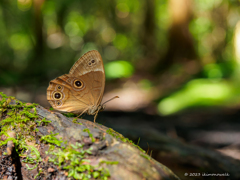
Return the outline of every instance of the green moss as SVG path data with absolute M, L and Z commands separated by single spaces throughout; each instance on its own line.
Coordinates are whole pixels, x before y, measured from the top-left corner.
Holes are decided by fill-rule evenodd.
M 91 134 L 89 129 L 85 128 L 84 130 L 83 128 L 83 132 L 87 132 L 88 133 L 90 138 L 91 138 L 92 142 L 95 142 L 95 139 L 92 134 Z
M 104 163 L 108 165 L 112 165 L 120 163 L 117 161 L 101 161 L 100 164 L 104 164 Z
M 141 156 L 149 160 L 151 159 L 151 157 L 145 154 L 140 154 Z
M 115 161 L 111 162 L 112 161 L 103 161 L 98 164 L 98 165 L 94 166 L 90 165 L 90 161 L 91 162 L 88 158 L 88 156 L 92 154 L 92 149 L 91 147 L 86 149 L 84 149 L 84 144 L 82 144 L 78 142 L 74 143 L 76 144 L 69 144 L 65 147 L 56 147 L 52 145 L 49 146 L 49 150 L 45 153 L 53 156 L 49 158 L 49 161 L 63 169 L 67 170 L 68 174 L 68 177 L 72 177 L 76 179 L 83 179 L 87 180 L 92 178 L 104 180 L 107 180 L 110 176 L 109 170 L 100 166 L 101 164 L 105 163 L 109 165 L 119 164 Z M 57 139 L 55 143 L 51 142 L 49 143 L 56 144 L 56 142 L 58 142 L 62 141 Z M 86 132 L 90 131 L 87 128 Z M 57 134 L 52 134 L 55 135 Z
M 31 151 L 30 155 L 27 156 L 23 161 L 23 162 L 33 164 L 34 164 L 36 165 L 31 168 L 26 164 L 26 165 L 29 170 L 35 169 L 40 161 L 42 160 L 40 154 L 40 153 L 37 149 L 36 147 L 29 145 L 31 146 L 27 146 L 31 149 Z
M 132 142 L 134 141 L 132 141 L 127 138 L 126 138 L 112 129 L 110 127 L 106 132 L 110 135 L 118 139 L 119 139 L 124 142 L 127 142 L 134 146 L 138 148 L 141 152 L 146 153 L 146 152 L 137 145 Z
M 38 126 L 42 126 L 47 125 L 49 125 L 47 124 L 52 122 L 45 119 L 47 118 L 43 118 L 42 120 L 36 120 L 36 121 L 38 124 Z
M 0 146 L 6 145 L 8 141 L 13 141 L 16 150 L 21 157 L 25 157 L 23 161 L 30 164 L 36 164 L 31 168 L 27 165 L 28 169 L 32 169 L 36 168 L 38 164 L 42 161 L 40 154 L 37 148 L 33 145 L 27 145 L 30 144 L 36 144 L 34 136 L 38 130 L 35 126 L 42 126 L 46 125 L 51 122 L 45 119 L 39 120 L 36 110 L 36 104 L 29 104 L 23 103 L 19 101 L 12 97 L 8 97 L 4 94 L 0 92 L 2 98 L 0 102 L 0 119 L 3 115 L 3 113 L 7 113 L 5 119 L 0 121 L 0 136 L 5 135 L 6 139 L 0 142 Z M 51 134 L 42 136 L 40 140 L 44 143 L 49 143 L 49 149 L 45 153 L 50 155 L 49 161 L 63 169 L 67 170 L 68 177 L 72 177 L 76 179 L 81 179 L 85 180 L 93 178 L 98 179 L 107 180 L 110 176 L 109 170 L 100 166 L 104 163 L 111 165 L 118 164 L 118 162 L 114 162 L 104 161 L 95 166 L 90 165 L 90 160 L 86 159 L 93 153 L 91 148 L 84 149 L 84 145 L 80 143 L 76 142 L 76 144 L 68 144 L 60 138 L 57 137 L 58 133 L 55 134 L 51 133 Z M 17 136 L 16 138 L 10 137 L 7 132 L 13 129 L 16 131 Z M 92 141 L 95 142 L 95 139 L 88 129 L 84 129 L 83 131 L 88 133 Z M 10 105 L 11 100 L 15 100 L 17 102 L 13 105 Z M 38 174 L 35 177 L 35 178 L 40 175 L 42 170 L 40 169 Z
M 62 113 L 67 117 L 76 117 L 77 115 L 73 113 Z
M 83 124 L 81 123 L 79 123 L 76 117 L 74 120 L 73 118 L 73 123 L 75 123 L 81 125 Z
M 0 102 L 0 116 L 2 117 L 5 112 L 7 111 L 6 118 L 0 121 L 0 125 L 1 129 L 0 136 L 4 135 L 8 138 L 0 142 L 0 146 L 7 144 L 8 141 L 13 141 L 16 150 L 19 154 L 21 156 L 25 157 L 24 162 L 26 162 L 31 164 L 35 164 L 37 165 L 32 168 L 28 169 L 33 169 L 37 167 L 38 162 L 41 161 L 40 154 L 36 147 L 26 144 L 28 143 L 26 142 L 35 144 L 35 140 L 33 134 L 35 134 L 38 130 L 36 126 L 35 120 L 38 118 L 36 110 L 36 105 L 38 104 L 27 104 L 15 99 L 14 97 L 8 97 L 4 94 L 1 91 L 0 94 L 2 98 Z M 12 129 L 14 129 L 16 134 L 17 134 L 16 138 L 10 137 L 9 136 L 7 132 L 12 131 Z M 10 104 L 11 100 L 15 100 L 15 104 Z M 32 152 L 28 155 L 27 152 Z
M 52 155 L 53 157 L 48 160 L 56 165 L 60 166 L 64 169 L 68 171 L 68 177 L 72 177 L 76 179 L 83 179 L 88 180 L 86 179 L 96 178 L 104 180 L 111 176 L 110 175 L 108 169 L 100 167 L 99 165 L 101 164 L 94 166 L 90 165 L 90 160 L 86 159 L 91 154 L 91 148 L 85 149 L 83 149 L 84 144 L 79 143 L 74 144 L 76 145 L 72 144 L 70 145 L 65 148 L 59 148 L 53 152 L 51 151 L 47 152 L 47 153 Z M 112 164 L 116 164 L 116 162 L 112 162 Z M 108 163 L 111 164 L 111 162 Z
M 58 139 L 59 138 L 54 137 L 60 133 L 53 134 L 52 132 L 51 134 L 42 136 L 40 140 L 41 141 L 45 142 L 46 144 L 46 142 L 52 144 L 59 146 L 62 145 L 60 144 L 64 142 L 63 141 Z
M 40 177 L 40 173 L 41 174 L 43 170 L 41 168 L 38 173 L 34 178 L 35 180 L 39 175 Z

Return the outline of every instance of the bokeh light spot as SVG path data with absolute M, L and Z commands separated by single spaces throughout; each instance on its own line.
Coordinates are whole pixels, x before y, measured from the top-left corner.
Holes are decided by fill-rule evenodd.
M 32 5 L 32 0 L 18 0 L 18 4 L 17 2 L 18 6 L 18 8 L 22 11 L 26 11 L 30 9 Z
M 126 61 L 115 61 L 113 62 L 107 63 L 105 66 L 106 77 L 111 79 L 112 78 L 120 78 L 124 77 L 125 78 L 129 77 L 133 74 L 134 70 L 133 66 L 128 62 Z
M 68 22 L 65 26 L 65 31 L 67 35 L 72 36 L 76 36 L 78 34 L 80 30 L 76 22 Z
M 151 81 L 147 79 L 143 79 L 138 83 L 142 89 L 149 90 L 151 87 L 152 89 L 152 85 L 153 86 Z
M 119 49 L 122 50 L 123 50 L 127 47 L 128 43 L 128 39 L 125 35 L 121 34 L 117 34 L 113 42 L 114 46 Z
M 25 34 L 19 33 L 15 33 L 17 34 L 13 34 L 10 38 L 10 42 L 9 43 L 11 47 L 15 50 L 27 50 L 31 48 L 31 43 L 29 37 Z
M 127 4 L 125 3 L 119 3 L 116 7 L 116 15 L 120 18 L 126 18 L 129 14 L 129 8 Z
M 62 33 L 56 33 L 49 35 L 47 38 L 47 44 L 50 48 L 54 49 L 60 47 L 64 44 L 64 37 Z
M 106 43 L 112 42 L 116 35 L 116 33 L 114 29 L 107 27 L 109 28 L 106 28 L 102 31 L 101 36 L 102 34 L 102 39 L 106 42 L 108 42 Z
M 216 64 L 209 64 L 204 66 L 204 71 L 208 78 L 215 79 L 221 79 L 223 75 L 223 74 L 220 67 Z
M 70 45 L 73 50 L 79 51 L 81 48 L 84 42 L 83 38 L 79 36 L 74 36 L 70 38 Z

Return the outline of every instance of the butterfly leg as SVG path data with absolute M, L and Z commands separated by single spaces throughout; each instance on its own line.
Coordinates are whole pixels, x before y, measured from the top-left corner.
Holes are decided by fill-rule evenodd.
M 84 114 L 88 109 L 87 107 L 81 114 L 77 116 L 78 117 L 82 116 L 82 114 Z
M 95 114 L 94 119 L 94 123 L 95 123 L 98 113 L 104 109 L 106 107 L 104 107 L 100 105 L 99 107 L 98 105 L 98 108 L 94 114 Z
M 95 114 L 94 119 L 94 124 L 95 122 L 98 114 L 98 110 Z

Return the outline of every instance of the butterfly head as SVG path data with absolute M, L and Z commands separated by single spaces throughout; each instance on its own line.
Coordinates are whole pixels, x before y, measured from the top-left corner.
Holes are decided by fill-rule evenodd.
M 97 105 L 99 106 L 95 105 L 93 106 L 92 107 L 88 109 L 87 113 L 90 115 L 94 115 L 99 112 L 104 110 L 105 108 L 105 106 L 101 105 Z

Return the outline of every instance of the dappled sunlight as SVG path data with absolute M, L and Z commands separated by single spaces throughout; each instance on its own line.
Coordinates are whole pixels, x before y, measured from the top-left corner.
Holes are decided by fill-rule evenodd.
M 26 11 L 30 9 L 32 5 L 32 1 L 34 0 L 18 0 L 18 8 L 22 11 Z
M 129 14 L 129 8 L 127 4 L 125 3 L 118 3 L 116 7 L 116 13 L 119 18 L 126 18 Z
M 114 39 L 116 35 L 116 33 L 114 29 L 108 27 L 108 28 L 103 29 L 102 33 L 101 34 L 103 40 L 107 43 L 112 42 Z
M 122 88 L 116 89 L 113 91 L 106 93 L 103 98 L 103 102 L 117 95 L 120 98 L 109 102 L 106 105 L 106 110 L 112 110 L 131 111 L 135 111 L 141 108 L 143 108 L 147 106 L 147 105 L 151 103 L 151 96 L 149 96 L 149 91 L 144 89 L 139 88 L 139 85 L 133 82 L 129 81 L 125 83 Z
M 221 105 L 225 103 L 232 97 L 233 89 L 234 87 L 230 84 L 225 81 L 219 81 L 215 82 L 210 80 L 201 79 L 197 79 L 189 82 L 182 90 L 175 93 L 168 97 L 163 99 L 158 105 L 159 112 L 164 115 L 166 115 L 174 113 L 184 109 L 188 107 L 200 105 L 202 106 L 206 106 Z
M 233 143 L 232 145 L 219 149 L 216 150 L 223 154 L 227 156 L 229 156 L 235 159 L 240 160 L 240 152 L 239 148 L 240 150 L 240 146 L 239 144 Z
M 239 98 L 238 88 L 240 69 L 239 65 L 240 53 L 239 17 L 240 13 L 233 3 L 220 0 L 210 1 L 193 1 L 185 0 L 173 1 L 159 0 L 150 2 L 119 0 L 106 4 L 97 1 L 90 7 L 87 2 L 68 1 L 64 2 L 39 0 L 35 1 L 29 0 L 18 0 L 15 5 L 10 3 L 12 13 L 19 17 L 12 19 L 4 8 L 0 8 L 0 35 L 2 40 L 0 57 L 1 77 L 0 82 L 2 88 L 14 86 L 14 94 L 22 94 L 25 89 L 31 93 L 27 98 L 24 94 L 21 99 L 31 99 L 46 104 L 41 98 L 45 97 L 44 87 L 48 85 L 48 81 L 61 74 L 67 73 L 69 69 L 76 60 L 87 51 L 95 49 L 100 52 L 105 66 L 107 97 L 116 93 L 122 98 L 112 102 L 122 102 L 113 106 L 116 110 L 121 109 L 132 111 L 144 108 L 151 109 L 154 105 L 160 114 L 167 115 L 192 107 L 213 106 L 236 106 Z M 43 88 L 32 90 L 28 87 L 39 87 Z M 8 16 L 8 24 L 4 18 Z
M 53 33 L 55 34 L 50 34 L 47 38 L 47 45 L 50 47 L 48 48 L 55 49 L 61 47 L 64 43 L 64 35 L 61 33 Z

